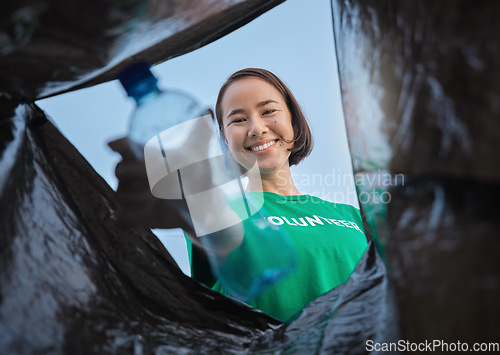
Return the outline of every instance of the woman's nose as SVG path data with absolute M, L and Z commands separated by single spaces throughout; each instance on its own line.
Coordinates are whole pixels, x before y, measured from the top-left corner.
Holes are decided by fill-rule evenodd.
M 268 132 L 268 128 L 265 122 L 260 115 L 256 115 L 250 119 L 250 126 L 248 134 L 250 136 L 259 136 L 263 134 Z

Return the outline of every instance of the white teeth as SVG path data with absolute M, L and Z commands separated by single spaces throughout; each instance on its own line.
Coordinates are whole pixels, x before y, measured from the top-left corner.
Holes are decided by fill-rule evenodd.
M 261 151 L 266 149 L 271 146 L 276 142 L 274 141 L 272 141 L 263 145 L 261 145 L 254 147 L 251 148 L 253 152 L 254 151 Z

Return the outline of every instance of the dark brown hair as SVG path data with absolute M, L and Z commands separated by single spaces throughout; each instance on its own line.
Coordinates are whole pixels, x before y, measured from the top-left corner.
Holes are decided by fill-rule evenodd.
M 292 121 L 292 125 L 294 133 L 293 146 L 290 150 L 289 165 L 292 166 L 297 164 L 305 158 L 312 150 L 313 144 L 312 135 L 309 126 L 300 106 L 288 87 L 274 74 L 267 70 L 258 68 L 246 68 L 233 73 L 222 86 L 219 92 L 215 108 L 216 110 L 216 115 L 220 131 L 223 135 L 222 109 L 221 107 L 222 99 L 228 87 L 237 80 L 247 77 L 256 77 L 264 80 L 278 90 L 283 97 L 290 112 Z

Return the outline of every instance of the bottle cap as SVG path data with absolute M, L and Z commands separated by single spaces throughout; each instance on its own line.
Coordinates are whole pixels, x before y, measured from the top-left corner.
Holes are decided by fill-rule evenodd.
M 128 95 L 137 99 L 152 91 L 157 90 L 157 78 L 151 73 L 150 69 L 150 65 L 146 62 L 136 62 L 122 71 L 118 74 L 118 78 Z

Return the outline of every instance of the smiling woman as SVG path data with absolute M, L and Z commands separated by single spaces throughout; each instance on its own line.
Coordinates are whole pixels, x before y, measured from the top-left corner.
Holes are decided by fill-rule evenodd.
M 284 186 L 276 185 L 278 174 L 285 174 L 291 178 L 288 160 L 293 143 L 293 132 L 290 114 L 284 101 L 278 91 L 262 79 L 248 77 L 237 81 L 227 89 L 221 104 L 223 113 L 222 119 L 223 123 L 223 133 L 230 150 L 236 157 L 240 164 L 250 170 L 249 160 L 245 156 L 255 157 L 258 163 L 262 180 L 265 185 L 264 191 L 275 192 L 285 194 L 297 194 L 298 190 L 291 183 Z M 250 190 L 255 189 L 250 176 Z
M 312 135 L 304 115 L 294 96 L 285 84 L 274 74 L 266 70 L 254 68 L 248 68 L 238 71 L 230 76 L 220 89 L 216 105 L 216 112 L 220 130 L 230 150 L 239 162 L 248 169 L 256 157 L 259 166 L 260 175 L 257 180 L 262 180 L 263 190 L 286 195 L 299 194 L 298 190 L 293 183 L 289 167 L 303 160 L 312 150 Z M 250 178 L 249 191 L 260 188 L 260 183 L 253 183 L 256 179 Z
M 347 281 L 367 246 L 359 210 L 349 205 L 329 202 L 300 192 L 293 181 L 290 166 L 300 163 L 312 150 L 312 137 L 308 124 L 300 107 L 290 90 L 276 75 L 264 69 L 248 68 L 236 72 L 221 86 L 216 105 L 217 122 L 230 151 L 238 163 L 248 171 L 256 161 L 259 168 L 248 174 L 249 181 L 247 191 L 251 198 L 253 192 L 263 197 L 263 208 L 266 213 L 262 221 L 255 218 L 246 221 L 243 243 L 251 245 L 255 238 L 248 223 L 262 223 L 282 229 L 290 237 L 290 241 L 297 254 L 298 264 L 294 271 L 283 279 L 252 299 L 246 302 L 281 320 L 285 321 L 313 300 L 322 294 Z M 203 261 L 203 251 L 193 247 L 188 239 L 188 247 L 193 277 L 222 293 L 231 296 L 230 292 L 211 275 L 208 263 Z M 258 245 L 253 245 L 244 257 L 258 260 L 261 252 Z M 283 250 L 273 250 L 278 256 Z

